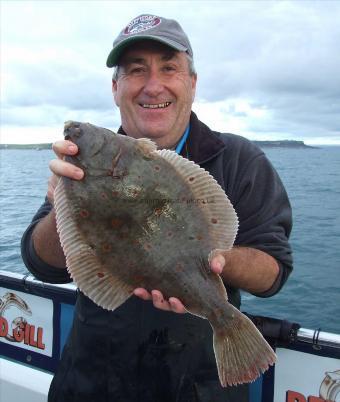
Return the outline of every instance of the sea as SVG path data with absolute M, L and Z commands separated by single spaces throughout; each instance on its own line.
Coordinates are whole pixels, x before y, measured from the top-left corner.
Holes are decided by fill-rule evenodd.
M 294 269 L 283 289 L 275 296 L 268 298 L 259 298 L 246 293 L 242 293 L 242 310 L 251 314 L 275 317 L 300 324 L 304 328 L 315 329 L 340 334 L 340 147 L 332 146 L 321 146 L 317 148 L 262 148 L 279 173 L 288 193 L 293 209 L 294 224 L 291 239 L 294 256 Z M 0 150 L 0 269 L 20 273 L 27 272 L 20 255 L 20 242 L 22 234 L 30 222 L 34 214 L 44 200 L 49 174 L 48 163 L 55 155 L 49 150 Z

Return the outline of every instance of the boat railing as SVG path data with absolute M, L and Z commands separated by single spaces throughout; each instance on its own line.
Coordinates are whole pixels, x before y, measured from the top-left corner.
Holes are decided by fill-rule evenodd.
M 59 362 L 61 354 L 73 321 L 74 306 L 77 296 L 77 288 L 74 283 L 64 284 L 52 284 L 39 281 L 30 274 L 23 274 L 0 270 L 0 358 L 9 363 L 14 362 L 19 365 L 41 370 L 53 374 Z M 320 391 L 311 391 L 308 395 L 320 394 L 315 401 L 331 400 L 338 401 L 338 399 L 331 399 L 327 393 L 328 387 L 334 395 L 340 396 L 340 335 L 322 331 L 320 328 L 314 329 L 301 328 L 299 324 L 270 317 L 255 316 L 247 314 L 273 347 L 278 355 L 278 363 L 251 385 L 252 402 L 269 402 L 284 401 L 284 396 L 287 402 L 305 402 L 310 400 L 307 394 L 304 395 L 298 385 L 300 381 L 297 376 L 310 371 L 311 364 L 318 368 L 321 379 L 311 380 L 311 384 L 320 383 Z M 324 384 L 333 384 L 331 389 Z M 303 363 L 302 369 L 297 368 Z M 309 356 L 306 361 L 304 356 Z M 301 391 L 293 391 L 294 388 Z M 322 399 L 323 394 L 327 396 Z

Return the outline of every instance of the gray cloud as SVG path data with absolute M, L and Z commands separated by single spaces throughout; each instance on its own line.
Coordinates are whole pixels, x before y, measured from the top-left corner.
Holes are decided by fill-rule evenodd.
M 251 120 L 246 112 L 226 107 L 225 113 L 235 117 L 247 119 L 249 131 L 287 136 L 340 138 L 340 118 L 340 54 L 338 50 L 340 41 L 340 3 L 332 1 L 314 2 L 281 1 L 277 2 L 246 1 L 210 2 L 162 2 L 87 2 L 82 9 L 80 2 L 51 3 L 33 2 L 28 1 L 26 6 L 6 3 L 2 14 L 2 46 L 7 45 L 1 53 L 5 56 L 4 69 L 6 78 L 3 93 L 2 124 L 21 125 L 57 124 L 69 115 L 95 119 L 97 123 L 119 125 L 119 113 L 113 106 L 110 84 L 111 71 L 104 66 L 113 38 L 130 19 L 145 11 L 178 19 L 188 33 L 194 49 L 195 61 L 199 76 L 197 99 L 207 102 L 225 101 L 229 104 L 234 99 L 245 99 L 251 106 L 265 110 L 270 118 Z M 23 57 L 19 58 L 13 49 L 22 49 Z M 195 7 L 194 19 L 192 14 L 193 3 Z
M 92 71 L 85 68 L 81 68 L 75 64 L 69 64 L 57 62 L 53 64 L 49 62 L 42 64 L 26 64 L 24 62 L 19 66 L 14 64 L 12 67 L 13 86 L 8 85 L 4 95 L 6 104 L 10 106 L 17 106 L 28 107 L 46 105 L 62 106 L 72 109 L 106 109 L 112 106 L 110 82 L 110 77 L 102 72 Z
M 253 6 L 245 5 L 234 18 L 230 18 L 225 29 L 223 44 L 217 39 L 221 34 L 221 22 L 216 25 L 220 28 L 212 34 L 211 41 L 212 45 L 210 62 L 207 69 L 207 64 L 200 58 L 198 68 L 201 73 L 198 97 L 207 101 L 240 98 L 244 98 L 255 106 L 264 108 L 270 112 L 271 118 L 261 125 L 261 121 L 252 122 L 248 128 L 255 132 L 269 133 L 273 132 L 302 137 L 325 136 L 340 139 L 340 59 L 337 43 L 340 43 L 340 5 L 335 2 L 293 2 L 268 2 L 260 7 L 254 2 Z M 240 24 L 240 14 L 244 23 Z

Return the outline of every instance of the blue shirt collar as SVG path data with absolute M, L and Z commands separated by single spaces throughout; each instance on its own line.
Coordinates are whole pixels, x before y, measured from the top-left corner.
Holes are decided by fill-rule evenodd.
M 178 154 L 180 154 L 185 143 L 188 137 L 190 130 L 190 123 L 189 123 L 184 133 L 176 147 L 175 152 Z

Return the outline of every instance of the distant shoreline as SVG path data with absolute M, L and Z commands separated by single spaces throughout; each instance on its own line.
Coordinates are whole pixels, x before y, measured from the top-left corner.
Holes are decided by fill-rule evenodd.
M 260 147 L 267 147 L 290 148 L 309 148 L 314 149 L 318 147 L 306 145 L 303 141 L 287 140 L 279 140 L 273 141 L 267 140 L 269 141 L 251 141 Z M 43 143 L 41 144 L 0 144 L 0 149 L 8 149 L 25 150 L 29 149 L 36 150 L 47 150 L 45 149 L 52 150 L 52 143 Z
M 268 147 L 289 148 L 305 148 L 314 149 L 318 148 L 318 147 L 307 145 L 302 141 L 292 140 L 277 140 L 275 141 L 252 141 L 252 142 L 260 147 Z
M 51 150 L 52 148 L 52 143 L 43 143 L 41 144 L 0 144 L 0 149 L 6 149 L 10 150 L 14 149 L 19 150 L 28 150 L 26 149 L 33 150 Z

